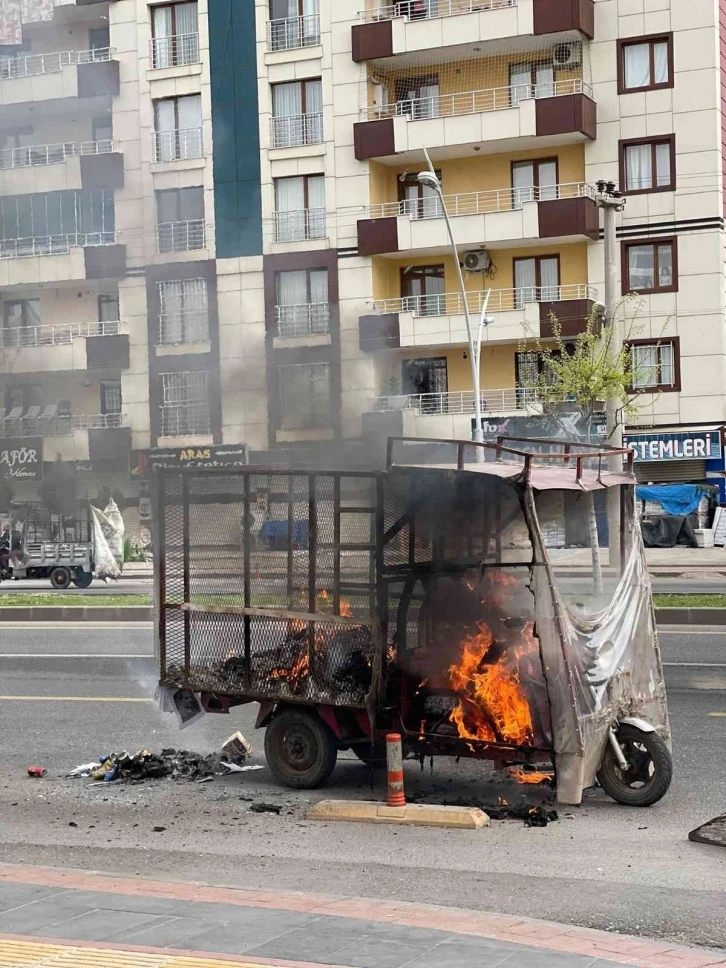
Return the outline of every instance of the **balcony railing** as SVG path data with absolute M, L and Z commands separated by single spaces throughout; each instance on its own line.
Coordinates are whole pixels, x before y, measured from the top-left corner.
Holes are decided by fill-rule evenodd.
M 18 239 L 0 239 L 0 259 L 10 259 L 27 257 L 68 254 L 72 247 L 80 247 L 110 245 L 115 243 L 115 232 L 96 232 L 94 233 L 81 233 L 35 237 Z
M 421 415 L 448 415 L 473 414 L 475 410 L 475 391 L 456 391 L 445 393 L 432 393 L 379 397 L 374 406 L 374 411 L 390 411 L 411 410 Z M 536 391 L 528 388 L 506 388 L 504 389 L 489 389 L 480 391 L 480 402 L 482 411 L 486 413 L 496 413 L 517 410 L 529 410 L 538 404 L 538 395 Z
M 360 11 L 359 16 L 362 22 L 375 22 L 402 17 L 412 21 L 452 16 L 475 12 L 482 12 L 518 6 L 517 0 L 400 0 L 395 3 Z
M 35 54 L 22 55 L 10 58 L 0 58 L 0 80 L 40 75 L 60 72 L 64 66 L 110 61 L 115 53 L 114 49 L 109 47 L 80 51 L 64 51 Z
M 179 129 L 157 132 L 153 132 L 153 151 L 154 163 L 202 158 L 203 154 L 202 137 L 202 127 Z
M 311 335 L 324 335 L 329 333 L 330 315 L 330 308 L 328 303 L 317 303 L 313 304 L 289 305 L 279 305 L 275 307 L 277 327 L 277 335 L 282 338 L 306 336 Z
M 150 61 L 152 70 L 194 64 L 200 62 L 199 34 L 195 32 L 155 38 L 150 41 Z
M 444 196 L 447 213 L 451 216 L 482 215 L 521 209 L 525 203 L 585 197 L 595 199 L 595 189 L 586 183 L 566 183 L 560 185 L 516 188 L 448 195 Z M 443 209 L 438 196 L 427 196 L 422 198 L 407 199 L 370 206 L 367 210 L 365 218 L 408 216 L 413 220 L 443 218 Z
M 42 413 L 36 416 L 30 414 L 15 416 L 11 413 L 0 420 L 0 425 L 4 436 L 21 437 L 46 436 L 69 436 L 76 430 L 103 429 L 117 428 L 123 426 L 126 415 L 122 413 L 92 414 L 51 414 Z M 54 406 L 48 410 L 56 410 Z
M 367 107 L 361 110 L 361 119 L 366 120 L 378 120 L 400 116 L 412 121 L 495 111 L 515 108 L 522 100 L 548 98 L 578 94 L 585 94 L 592 97 L 592 87 L 579 78 L 536 84 L 527 84 L 448 94 L 442 94 L 395 102 L 390 104 Z
M 274 51 L 287 50 L 312 46 L 320 45 L 320 21 L 318 13 L 309 15 L 275 20 L 271 20 L 268 25 L 268 51 Z
M 204 248 L 205 244 L 205 225 L 202 219 L 160 223 L 157 227 L 157 235 L 158 251 L 162 253 L 187 251 Z
M 282 212 L 276 212 L 275 217 L 275 242 L 293 242 L 309 240 L 322 239 L 326 237 L 326 210 L 322 208 Z
M 210 412 L 208 403 L 192 403 L 186 404 L 161 405 L 160 409 L 161 423 L 161 436 L 168 437 L 179 437 L 199 435 L 208 435 L 211 431 Z
M 0 170 L 41 166 L 63 163 L 67 158 L 79 155 L 92 155 L 109 153 L 114 150 L 113 140 L 108 139 L 99 141 L 73 142 L 58 144 L 26 146 L 0 150 Z
M 298 116 L 280 117 L 271 118 L 271 147 L 275 148 L 294 147 L 321 143 L 323 139 L 323 113 L 313 113 Z
M 488 312 L 494 313 L 518 310 L 530 303 L 543 303 L 574 300 L 595 300 L 597 291 L 591 286 L 581 284 L 562 286 L 526 287 L 509 289 L 489 290 L 467 293 L 467 305 L 470 313 L 480 313 L 485 295 L 489 294 Z M 411 313 L 415 316 L 456 315 L 464 313 L 464 302 L 460 292 L 450 292 L 418 296 L 409 296 L 396 299 L 373 300 L 370 305 L 376 314 L 396 313 Z
M 100 322 L 71 323 L 64 325 L 42 325 L 13 328 L 6 328 L 0 331 L 0 349 L 65 345 L 70 344 L 74 338 L 119 335 L 121 327 L 120 321 L 104 321 Z

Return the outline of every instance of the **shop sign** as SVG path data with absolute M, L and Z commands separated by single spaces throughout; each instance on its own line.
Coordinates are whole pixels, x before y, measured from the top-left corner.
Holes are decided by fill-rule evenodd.
M 211 445 L 209 446 L 193 446 L 177 448 L 156 448 L 144 451 L 132 451 L 130 457 L 130 472 L 132 477 L 144 477 L 149 475 L 152 470 L 165 469 L 177 470 L 183 468 L 230 468 L 248 466 L 248 453 L 246 445 Z
M 42 479 L 42 437 L 33 437 L 31 438 L 10 438 L 0 439 L 0 477 L 17 480 L 37 481 Z
M 635 460 L 643 462 L 694 460 L 709 460 L 720 459 L 722 452 L 722 438 L 720 429 L 705 431 L 695 431 L 626 435 L 624 439 L 625 444 L 635 451 Z

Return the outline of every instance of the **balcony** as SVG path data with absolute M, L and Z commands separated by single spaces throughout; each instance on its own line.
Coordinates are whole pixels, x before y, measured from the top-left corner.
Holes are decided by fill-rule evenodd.
M 13 373 L 37 373 L 47 371 L 82 371 L 98 369 L 127 369 L 129 365 L 129 336 L 122 332 L 122 323 L 118 321 L 72 323 L 61 325 L 42 325 L 0 330 L 0 350 L 9 351 L 5 354 L 6 364 Z
M 0 170 L 9 170 L 23 168 L 61 164 L 71 157 L 86 155 L 96 155 L 110 153 L 114 151 L 113 141 L 109 139 L 100 141 L 76 142 L 70 142 L 59 144 L 27 146 L 0 150 Z
M 275 310 L 276 330 L 275 345 L 285 346 L 286 341 L 306 341 L 312 343 L 329 343 L 330 321 L 330 307 L 328 303 L 315 303 L 296 305 L 276 305 Z
M 112 47 L 80 51 L 72 50 L 22 55 L 0 58 L 0 101 L 3 105 L 62 98 L 91 98 L 103 95 L 117 96 L 119 92 L 119 64 L 114 59 L 115 51 Z
M 51 282 L 98 279 L 122 279 L 126 272 L 126 246 L 121 244 L 116 244 L 114 232 L 95 232 L 13 239 L 0 239 L 0 286 L 35 285 Z
M 115 150 L 112 140 L 72 142 L 54 144 L 26 146 L 0 151 L 0 195 L 26 194 L 35 190 L 50 191 L 121 188 L 124 184 L 124 164 L 123 155 Z
M 385 435 L 449 439 L 470 439 L 474 412 L 475 396 L 474 391 L 380 397 L 375 402 L 370 412 L 363 415 L 363 432 Z M 503 389 L 488 389 L 480 391 L 480 401 L 482 413 L 486 420 L 512 416 L 530 416 L 543 413 L 535 391 L 514 387 Z
M 579 241 L 583 239 L 597 239 L 599 231 L 599 217 L 594 202 L 595 190 L 585 183 L 569 183 L 539 188 L 521 188 L 449 195 L 444 197 L 447 215 L 456 221 L 454 233 L 460 248 L 476 248 L 496 244 L 500 247 L 519 244 L 525 240 L 557 238 L 562 241 Z M 432 254 L 448 251 L 449 241 L 439 198 L 434 196 L 371 206 L 357 224 L 358 255 L 369 255 L 410 251 Z
M 200 62 L 199 34 L 195 32 L 151 39 L 149 49 L 150 68 L 156 70 L 191 65 Z
M 326 210 L 321 208 L 281 212 L 275 213 L 274 224 L 274 242 L 279 243 L 287 243 L 325 239 L 327 231 L 326 220 Z
M 476 146 L 490 153 L 526 146 L 536 146 L 532 139 L 547 138 L 561 140 L 563 134 L 571 140 L 594 140 L 596 136 L 596 107 L 591 86 L 581 79 L 567 79 L 544 84 L 519 85 L 426 97 L 365 108 L 361 113 L 363 120 L 354 124 L 354 147 L 357 160 L 376 158 L 398 163 L 401 154 L 410 153 L 411 160 L 423 159 L 423 148 L 463 149 Z
M 359 14 L 361 23 L 352 27 L 352 54 L 355 62 L 388 57 L 415 51 L 466 44 L 477 44 L 520 36 L 543 35 L 576 31 L 592 39 L 594 35 L 594 0 L 400 0 L 392 4 L 370 7 Z
M 284 51 L 320 45 L 321 40 L 320 35 L 320 21 L 318 13 L 304 16 L 273 20 L 268 22 L 267 48 L 269 52 Z
M 169 131 L 153 132 L 153 157 L 154 163 L 161 163 L 177 161 L 183 161 L 202 158 L 203 154 L 202 127 L 170 130 Z
M 184 221 L 168 222 L 157 224 L 157 251 L 161 253 L 184 252 L 205 248 L 205 222 L 201 219 Z
M 59 413 L 57 403 L 44 407 L 31 407 L 26 411 L 18 407 L 0 415 L 0 425 L 3 437 L 56 437 L 71 436 L 78 431 L 105 430 L 123 427 L 127 416 L 123 413 L 103 414 L 81 414 Z
M 596 298 L 596 291 L 586 284 L 548 287 L 490 290 L 467 293 L 467 309 L 476 322 L 481 312 L 485 295 L 489 293 L 488 314 L 496 318 L 484 331 L 486 342 L 516 342 L 524 338 L 550 338 L 554 335 L 551 318 L 552 314 L 560 321 L 563 336 L 570 337 L 582 332 Z M 361 350 L 368 352 L 405 347 L 434 347 L 467 344 L 467 334 L 463 298 L 459 292 L 378 300 L 371 302 L 372 313 L 359 318 L 359 341 Z
M 288 148 L 319 144 L 323 143 L 323 113 L 312 113 L 303 115 L 286 117 L 272 117 L 271 122 L 271 148 Z

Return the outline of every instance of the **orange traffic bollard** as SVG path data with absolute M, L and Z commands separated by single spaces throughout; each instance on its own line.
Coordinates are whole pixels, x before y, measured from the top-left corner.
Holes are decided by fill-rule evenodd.
M 401 736 L 395 733 L 391 733 L 386 735 L 387 763 L 387 806 L 392 807 L 404 807 L 406 803 L 404 791 L 404 781 Z

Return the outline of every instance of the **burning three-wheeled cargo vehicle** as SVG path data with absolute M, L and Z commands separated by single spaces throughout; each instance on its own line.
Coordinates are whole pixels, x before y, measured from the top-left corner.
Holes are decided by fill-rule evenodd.
M 391 438 L 386 471 L 272 470 L 254 467 L 231 470 L 158 471 L 155 484 L 157 643 L 161 684 L 198 693 L 206 711 L 225 713 L 241 703 L 259 702 L 257 726 L 266 726 L 265 751 L 271 769 L 287 786 L 311 788 L 330 777 L 339 750 L 352 749 L 364 762 L 379 757 L 387 731 L 400 732 L 409 755 L 484 759 L 528 769 L 547 760 L 553 765 L 558 800 L 575 804 L 595 781 L 621 803 L 646 806 L 663 797 L 671 778 L 670 735 L 650 587 L 635 510 L 631 452 L 583 444 L 501 438 L 495 444 Z M 595 506 L 607 498 L 613 541 L 604 589 L 586 601 L 582 579 L 559 574 L 562 519 L 578 501 L 596 536 Z M 283 537 L 271 548 L 258 537 L 266 521 Z

